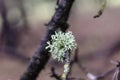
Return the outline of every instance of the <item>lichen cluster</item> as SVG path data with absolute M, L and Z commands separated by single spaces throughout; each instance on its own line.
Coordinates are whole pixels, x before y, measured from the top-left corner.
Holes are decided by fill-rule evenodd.
M 55 32 L 55 34 L 51 36 L 51 41 L 49 41 L 47 42 L 48 46 L 45 48 L 50 50 L 49 51 L 54 59 L 58 59 L 58 61 L 62 61 L 62 63 L 65 59 L 65 54 L 68 49 L 70 52 L 75 48 L 76 48 L 76 44 L 77 45 L 75 41 L 75 39 L 71 31 L 69 31 L 65 33 L 61 31 L 57 31 L 59 32 Z

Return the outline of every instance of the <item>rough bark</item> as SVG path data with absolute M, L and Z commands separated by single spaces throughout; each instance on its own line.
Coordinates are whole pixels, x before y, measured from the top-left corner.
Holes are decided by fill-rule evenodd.
M 38 75 L 44 68 L 50 57 L 49 53 L 47 52 L 49 51 L 44 48 L 47 46 L 46 42 L 50 40 L 51 40 L 51 35 L 55 33 L 54 32 L 58 29 L 60 29 L 65 32 L 66 30 L 69 26 L 67 23 L 68 17 L 69 19 L 69 15 L 73 2 L 75 1 L 73 0 L 59 0 L 57 1 L 56 10 L 52 18 L 48 24 L 46 25 L 47 27 L 47 32 L 45 37 L 41 42 L 40 47 L 33 57 L 32 57 L 26 70 L 22 76 L 21 76 L 20 80 L 36 80 L 36 79 Z

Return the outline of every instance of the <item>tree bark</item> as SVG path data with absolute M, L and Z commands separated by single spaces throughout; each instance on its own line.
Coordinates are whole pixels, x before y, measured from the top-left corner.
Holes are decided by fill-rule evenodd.
M 73 2 L 75 1 L 73 0 L 59 0 L 57 1 L 56 10 L 52 18 L 48 24 L 46 24 L 47 28 L 47 32 L 45 37 L 41 42 L 40 47 L 33 57 L 32 57 L 26 70 L 22 76 L 21 76 L 20 80 L 36 80 L 36 79 L 38 75 L 44 68 L 50 57 L 50 55 L 48 51 L 47 49 L 46 51 L 45 47 L 47 46 L 47 43 L 46 42 L 51 40 L 51 35 L 55 33 L 54 32 L 58 29 L 60 29 L 64 32 L 66 31 L 69 26 L 67 23 L 68 17 L 69 19 L 69 15 Z

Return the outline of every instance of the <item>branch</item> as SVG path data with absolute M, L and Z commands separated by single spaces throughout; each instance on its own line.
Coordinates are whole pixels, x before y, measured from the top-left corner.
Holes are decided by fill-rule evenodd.
M 53 73 L 49 76 L 55 78 L 57 80 L 61 80 L 61 75 L 59 75 L 55 72 L 55 68 L 53 66 L 51 69 L 51 73 Z
M 58 0 L 57 3 L 57 5 L 55 13 L 50 22 L 46 25 L 47 27 L 47 32 L 45 37 L 41 42 L 40 47 L 33 57 L 31 59 L 29 63 L 28 67 L 24 73 L 21 77 L 20 80 L 36 80 L 36 79 L 38 75 L 44 68 L 50 57 L 49 53 L 47 52 L 49 51 L 44 48 L 47 46 L 46 42 L 51 40 L 51 35 L 54 34 L 55 31 L 60 28 L 62 31 L 66 31 L 66 30 L 69 26 L 68 27 L 67 21 L 69 17 L 69 15 L 72 5 L 74 1 L 75 0 Z
M 61 75 L 59 75 L 55 72 L 55 68 L 53 67 L 52 66 L 51 71 L 52 75 L 49 77 L 52 77 L 56 79 L 57 80 L 62 80 L 61 77 Z M 68 78 L 68 80 L 84 80 L 86 79 L 78 78 L 77 78 L 72 77 Z

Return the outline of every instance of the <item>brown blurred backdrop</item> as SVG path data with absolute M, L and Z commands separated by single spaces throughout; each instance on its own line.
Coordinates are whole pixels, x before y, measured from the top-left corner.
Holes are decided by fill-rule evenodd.
M 46 30 L 46 26 L 45 28 L 44 24 L 48 23 L 54 13 L 56 2 L 56 0 L 0 0 L 0 80 L 19 80 L 19 78 L 26 68 L 28 63 L 28 59 L 33 55 L 39 46 L 40 42 L 40 40 L 44 37 Z M 97 0 L 75 0 L 74 6 L 73 6 L 70 17 L 69 22 L 70 26 L 69 30 L 73 31 L 74 36 L 75 35 L 77 43 L 79 47 L 79 57 L 86 55 L 96 55 L 89 58 L 91 59 L 85 59 L 82 61 L 82 65 L 86 67 L 88 71 L 96 75 L 102 74 L 102 73 L 115 67 L 115 65 L 110 63 L 111 60 L 120 60 L 120 16 L 119 18 L 120 12 L 120 0 L 108 0 L 107 2 L 107 6 L 103 14 L 100 18 L 95 19 L 92 17 L 96 14 L 100 7 L 101 1 Z M 53 79 L 49 77 L 50 75 L 50 67 L 55 66 L 59 74 L 61 73 L 63 69 L 58 66 L 62 66 L 61 63 L 56 63 L 56 61 L 51 59 L 45 69 L 41 74 L 39 79 L 37 80 L 51 80 Z M 73 76 L 77 78 L 84 78 L 85 76 L 80 68 L 75 65 L 72 70 L 72 76 Z M 112 78 L 112 76 L 109 77 Z M 109 79 L 104 79 L 107 80 Z

